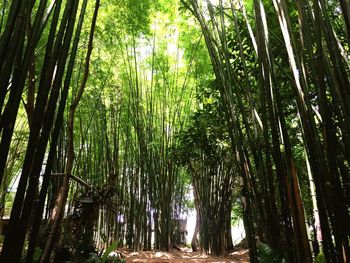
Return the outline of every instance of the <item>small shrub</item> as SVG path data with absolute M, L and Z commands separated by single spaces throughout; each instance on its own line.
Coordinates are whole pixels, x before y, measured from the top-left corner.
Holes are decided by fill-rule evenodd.
M 39 262 L 40 258 L 42 254 L 42 249 L 40 247 L 36 247 L 35 250 L 33 258 L 33 262 Z
M 94 253 L 90 253 L 89 256 L 89 258 L 84 262 L 87 263 L 99 263 L 101 262 L 99 257 Z
M 286 261 L 279 253 L 266 244 L 260 242 L 257 247 L 258 251 L 258 257 L 259 263 L 285 263 Z
M 327 263 L 326 259 L 322 251 L 316 256 L 315 261 L 315 263 Z
M 106 250 L 101 257 L 97 256 L 95 253 L 91 253 L 89 254 L 89 258 L 84 262 L 86 263 L 124 263 L 127 261 L 126 260 L 123 255 L 119 252 L 113 252 L 118 246 L 117 240 L 111 244 L 111 245 L 106 248 Z
M 118 245 L 118 243 L 119 242 L 115 241 L 113 243 L 106 248 L 106 250 L 102 256 L 101 259 L 102 262 L 106 262 L 107 259 L 109 255 L 113 250 L 117 249 Z

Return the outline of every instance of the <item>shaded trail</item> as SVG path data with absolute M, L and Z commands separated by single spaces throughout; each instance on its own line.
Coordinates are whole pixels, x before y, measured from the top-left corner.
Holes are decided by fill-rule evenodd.
M 249 263 L 249 257 L 248 250 L 244 249 L 235 251 L 226 257 L 215 257 L 200 253 L 201 252 L 194 252 L 190 249 L 182 249 L 181 251 L 175 250 L 168 252 L 152 251 L 134 252 L 125 250 L 121 251 L 126 258 L 126 263 L 137 262 L 148 262 L 157 263 L 174 262 L 178 263 L 187 262 L 192 262 L 196 263 L 203 262 L 209 262 L 222 263 L 226 262 L 235 263 Z

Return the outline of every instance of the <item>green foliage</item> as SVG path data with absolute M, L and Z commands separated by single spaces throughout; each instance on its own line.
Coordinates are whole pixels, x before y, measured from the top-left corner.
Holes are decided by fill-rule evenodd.
M 231 224 L 234 225 L 239 222 L 240 219 L 241 221 L 243 214 L 243 209 L 242 204 L 240 200 L 237 195 L 236 203 L 235 201 L 232 207 L 231 220 Z M 234 193 L 235 195 L 237 194 L 235 193 Z
M 315 263 L 327 263 L 325 256 L 322 251 L 316 256 L 315 261 Z
M 285 263 L 286 261 L 279 253 L 266 244 L 260 242 L 257 247 L 258 253 L 258 257 L 259 263 Z
M 142 1 L 136 0 L 111 0 L 103 3 L 102 8 L 104 10 L 102 13 L 103 21 L 109 20 L 109 22 L 103 25 L 104 29 L 105 30 L 119 34 L 123 32 L 124 33 L 137 36 L 141 34 L 149 34 L 150 30 L 149 26 L 151 21 L 150 18 L 157 1 L 146 0 Z M 118 37 L 118 35 L 114 35 L 114 37 Z
M 107 247 L 105 252 L 104 253 L 101 258 L 101 261 L 104 262 L 107 260 L 108 256 L 113 250 L 117 249 L 118 245 L 118 243 L 119 242 L 115 241 Z
M 9 193 L 7 193 L 5 197 L 5 205 L 4 216 L 8 216 L 10 215 L 12 206 L 14 201 L 15 195 L 15 193 L 11 192 Z
M 101 260 L 95 253 L 91 253 L 90 252 L 89 257 L 85 262 L 86 263 L 100 263 L 101 261 Z
M 33 262 L 39 262 L 42 252 L 42 249 L 40 247 L 36 247 L 35 250 L 33 258 Z
M 89 257 L 85 262 L 86 263 L 125 263 L 126 261 L 124 257 L 119 253 L 110 256 L 111 252 L 113 252 L 118 247 L 118 243 L 119 242 L 115 241 L 113 243 L 106 248 L 106 250 L 101 257 L 98 257 L 95 253 L 91 253 L 90 252 Z
M 214 81 L 207 83 L 201 87 L 197 94 L 198 108 L 196 112 L 192 116 L 187 128 L 180 132 L 179 137 L 181 142 L 178 148 L 179 159 L 183 164 L 187 164 L 192 161 L 200 160 L 202 153 L 209 157 L 207 161 L 214 163 L 220 159 L 224 158 L 229 150 L 229 136 L 223 106 L 220 100 L 220 96 Z

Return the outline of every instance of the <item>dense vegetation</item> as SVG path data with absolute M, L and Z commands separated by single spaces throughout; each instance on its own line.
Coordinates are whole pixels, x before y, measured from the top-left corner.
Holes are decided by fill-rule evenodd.
M 328 262 L 347 262 L 350 258 L 349 240 L 350 236 L 350 61 L 350 3 L 344 0 L 271 0 L 103 0 L 43 0 L 39 1 L 3 0 L 0 6 L 0 216 L 11 216 L 2 241 L 1 262 L 60 262 L 65 261 L 84 262 L 92 252 L 105 249 L 110 245 L 140 250 L 160 249 L 167 250 L 183 241 L 181 221 L 191 206 L 197 210 L 197 222 L 191 248 L 222 256 L 232 251 L 231 225 L 234 217 L 243 218 L 251 262 L 310 262 L 324 258 Z

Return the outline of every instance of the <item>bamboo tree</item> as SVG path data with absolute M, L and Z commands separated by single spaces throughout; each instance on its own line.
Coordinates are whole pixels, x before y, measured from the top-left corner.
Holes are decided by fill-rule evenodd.
M 68 2 L 67 14 L 71 15 L 71 21 L 70 26 L 67 27 L 68 32 L 67 37 L 63 43 L 63 57 L 60 61 L 54 83 L 53 90 L 48 103 L 47 120 L 44 125 L 41 137 L 37 138 L 41 127 L 40 118 L 36 118 L 35 129 L 32 129 L 27 148 L 27 152 L 23 166 L 22 174 L 11 215 L 10 229 L 8 234 L 4 243 L 4 248 L 2 252 L 3 257 L 15 258 L 20 257 L 26 230 L 26 224 L 28 220 L 23 220 L 24 224 L 20 224 L 20 217 L 25 219 L 29 217 L 30 210 L 24 206 L 24 210 L 21 215 L 22 206 L 28 178 L 30 172 L 32 172 L 30 186 L 33 187 L 28 190 L 29 199 L 26 200 L 29 202 L 33 202 L 33 196 L 35 193 L 35 186 L 31 183 L 38 179 L 47 143 L 50 130 L 51 130 L 52 118 L 55 111 L 56 103 L 58 95 L 58 87 L 62 80 L 66 54 L 68 53 L 70 41 L 70 37 L 73 31 L 74 23 L 74 7 L 72 13 L 73 14 L 69 14 L 70 6 Z M 45 99 L 45 94 L 43 97 L 39 97 L 36 104 L 35 117 L 44 109 Z M 36 148 L 36 144 L 41 142 L 40 146 L 37 151 L 37 155 L 30 155 L 29 152 Z M 20 238 L 15 240 L 13 238 L 16 232 L 19 233 Z M 65 23 L 63 23 L 61 28 L 62 36 L 65 29 Z M 56 45 L 56 51 L 59 47 L 58 43 Z
M 283 161 L 279 147 L 280 141 L 277 128 L 278 126 L 277 121 L 276 110 L 273 105 L 274 101 L 273 96 L 274 98 L 271 72 L 272 68 L 270 62 L 268 49 L 261 57 L 263 61 L 262 63 L 264 70 L 261 75 L 266 76 L 265 84 L 268 89 L 266 93 L 268 96 L 268 105 L 274 149 L 274 155 L 277 171 L 277 176 L 281 182 L 280 192 L 282 190 L 281 197 L 282 206 L 286 199 L 282 196 L 286 196 L 291 210 L 288 214 L 291 213 L 293 219 L 295 243 L 298 253 L 298 261 L 311 261 L 311 256 L 305 224 L 302 206 L 300 209 L 301 202 L 299 201 L 299 208 L 294 200 L 299 200 L 300 200 L 300 194 L 294 190 L 298 190 L 298 185 L 296 180 L 295 171 L 291 162 L 289 163 L 291 171 L 289 171 L 283 167 L 289 167 Z M 258 40 L 258 47 L 264 47 L 268 41 L 267 37 L 261 37 L 267 39 L 263 42 Z M 284 142 L 288 144 L 289 137 L 284 129 Z M 289 155 L 288 160 L 292 159 L 290 148 L 290 146 L 286 145 Z M 256 3 L 257 8 L 256 13 L 260 13 L 261 4 Z M 266 32 L 265 35 L 267 34 L 267 29 L 266 27 L 262 30 L 258 30 L 261 32 Z M 289 189 L 289 184 L 294 185 L 294 189 Z M 282 211 L 286 211 L 286 206 L 282 207 Z M 288 178 L 287 173 L 294 178 Z M 292 243 L 287 247 L 293 248 Z M 290 239 L 286 233 L 287 240 L 291 240 Z M 266 20 L 261 24 L 266 25 Z M 291 255 L 289 260 L 293 260 Z M 280 117 L 284 117 L 282 113 Z M 292 253 L 288 254 L 292 255 Z M 259 40 L 259 33 L 258 38 Z
M 235 116 L 235 107 L 233 104 L 233 89 L 237 92 L 241 88 L 237 79 L 229 63 L 228 53 L 224 51 L 228 47 L 224 38 L 222 22 L 220 30 L 214 19 L 214 13 L 213 8 L 209 2 L 208 5 L 209 12 L 214 30 L 213 36 L 206 24 L 205 20 L 199 10 L 198 3 L 195 1 L 190 1 L 191 7 L 189 7 L 199 21 L 203 31 L 208 49 L 211 56 L 213 67 L 217 77 L 223 87 L 221 92 L 224 102 L 227 106 L 229 119 L 232 122 L 231 127 L 235 130 L 240 130 L 240 123 L 239 125 Z M 249 144 L 250 146 L 255 148 L 253 143 L 253 139 L 246 117 L 242 114 L 243 124 L 247 131 Z M 232 141 L 238 141 L 242 142 L 243 141 L 239 138 L 241 135 L 238 131 L 233 133 L 236 138 Z M 264 221 L 263 208 L 258 204 L 260 216 L 260 220 Z M 222 46 L 217 50 L 216 42 L 214 39 L 216 33 L 219 37 L 218 40 Z M 243 111 L 243 104 L 239 97 L 237 101 L 238 105 L 237 108 Z M 260 175 L 263 173 L 262 167 L 258 168 Z M 257 162 L 258 156 L 256 154 L 254 158 Z M 227 72 L 222 70 L 227 66 Z M 250 244 L 254 246 L 253 240 Z M 257 152 L 254 149 L 253 154 Z M 254 254 L 252 259 L 254 261 Z
M 69 177 L 71 173 L 73 168 L 74 156 L 73 139 L 74 119 L 75 112 L 82 96 L 88 79 L 89 71 L 90 60 L 93 47 L 93 42 L 98 12 L 100 6 L 100 2 L 101 1 L 97 0 L 95 4 L 94 11 L 92 19 L 90 31 L 87 51 L 85 60 L 84 73 L 79 89 L 69 109 L 69 113 L 67 125 L 68 129 L 68 136 L 67 141 L 68 147 L 66 168 L 64 180 L 57 198 L 56 205 L 54 211 L 54 216 L 53 220 L 52 227 L 47 243 L 40 260 L 42 262 L 48 262 L 58 230 L 61 219 L 63 215 L 64 209 L 66 202 L 69 189 Z
M 85 0 L 82 6 L 79 20 L 75 36 L 69 63 L 60 102 L 54 127 L 51 141 L 49 153 L 44 175 L 43 176 L 43 181 L 39 197 L 37 209 L 36 209 L 33 221 L 30 237 L 29 247 L 27 253 L 26 262 L 32 262 L 35 250 L 35 246 L 37 239 L 43 212 L 46 197 L 49 185 L 54 158 L 58 141 L 58 138 L 61 131 L 61 127 L 63 122 L 63 115 L 66 103 L 70 83 L 76 55 L 77 48 L 85 14 L 86 5 L 88 4 Z
M 312 121 L 312 116 L 307 117 L 311 110 L 311 106 L 309 101 L 303 97 L 303 92 L 307 92 L 307 86 L 305 78 L 302 73 L 300 80 L 297 74 L 297 67 L 302 68 L 299 59 L 295 58 L 293 53 L 295 49 L 295 45 L 293 41 L 290 37 L 290 27 L 288 18 L 286 18 L 286 7 L 283 2 L 278 3 L 274 2 L 277 11 L 279 12 L 281 28 L 287 45 L 290 45 L 287 49 L 289 56 L 292 69 L 294 73 L 295 84 L 298 90 L 298 106 L 301 113 L 301 117 L 305 134 L 305 138 L 312 161 L 311 165 L 315 179 L 318 196 L 321 200 L 320 202 L 324 202 L 326 211 L 328 211 L 335 231 L 337 232 L 338 224 L 334 217 L 332 221 L 333 213 L 333 209 L 327 196 L 327 190 L 325 187 L 323 180 L 328 180 L 329 174 L 325 171 L 327 171 L 326 165 L 321 149 L 315 129 L 315 125 Z M 327 256 L 333 260 L 336 260 L 336 256 L 332 253 L 332 245 L 330 240 L 326 233 L 322 233 L 325 235 L 325 243 Z M 327 231 L 328 225 L 324 216 L 321 216 L 321 224 L 324 232 Z M 322 167 L 323 172 L 323 176 L 317 177 L 321 174 L 319 168 Z M 340 233 L 336 234 L 336 239 L 340 238 Z M 310 119 L 309 124 L 306 123 L 306 119 Z M 342 241 L 338 240 L 337 242 L 338 246 Z M 282 19 L 286 19 L 286 22 L 282 22 Z M 341 253 L 339 249 L 338 247 L 338 253 Z

